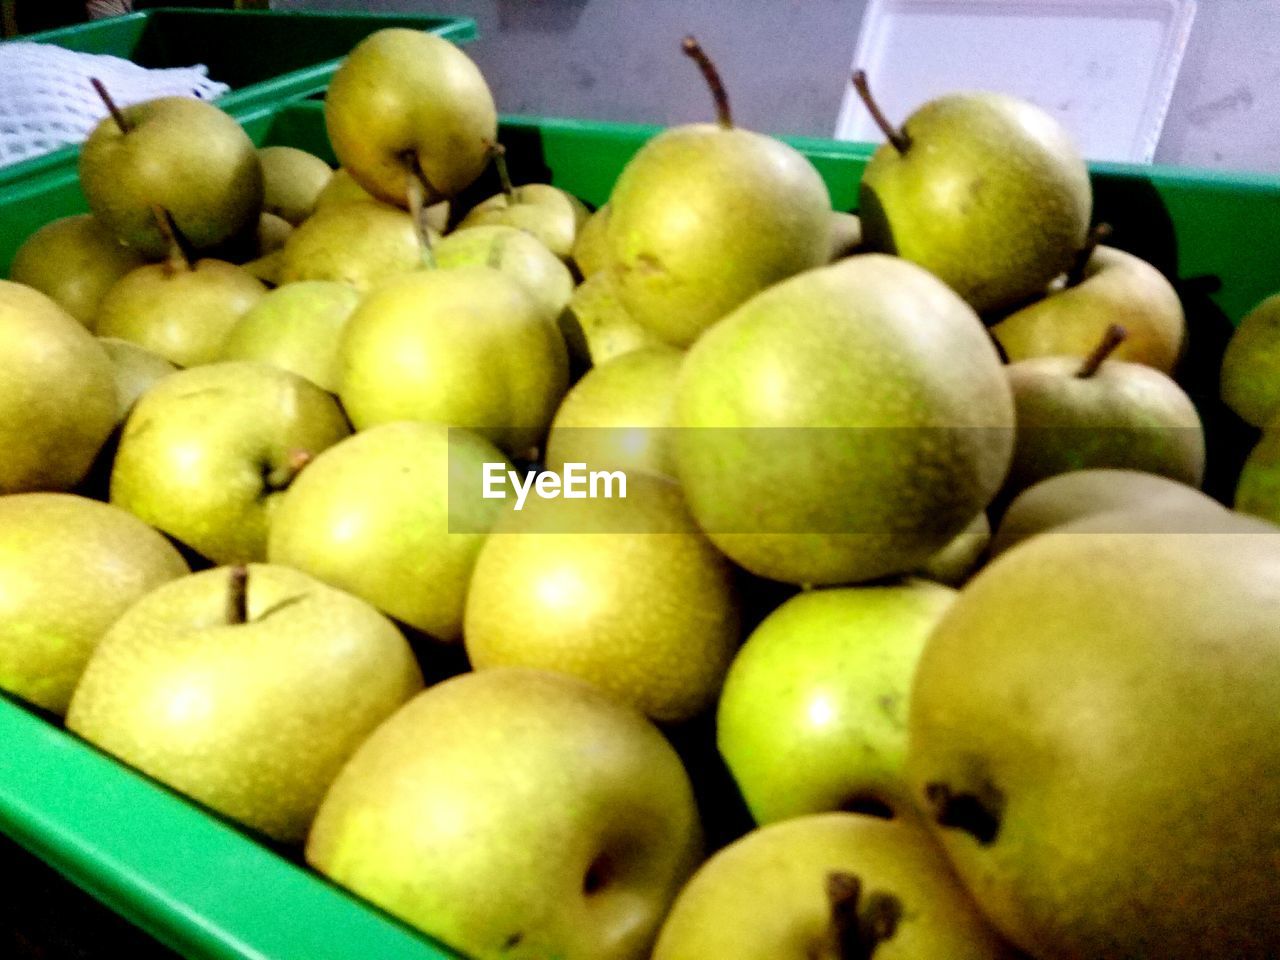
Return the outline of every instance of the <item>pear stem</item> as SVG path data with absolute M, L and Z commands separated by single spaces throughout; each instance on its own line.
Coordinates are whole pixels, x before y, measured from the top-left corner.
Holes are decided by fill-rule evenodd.
M 885 135 L 889 143 L 901 154 L 905 154 L 911 148 L 911 139 L 904 130 L 896 127 L 890 122 L 877 103 L 871 92 L 867 75 L 863 69 L 857 69 L 852 76 L 853 86 L 877 125 Z
M 501 189 L 510 204 L 515 202 L 515 190 L 509 172 L 506 160 L 506 147 L 500 143 L 493 141 L 490 145 L 490 155 L 500 181 Z
M 1128 337 L 1128 332 L 1124 327 L 1117 324 L 1110 324 L 1105 332 L 1102 339 L 1089 356 L 1085 359 L 1076 375 L 1079 379 L 1088 379 L 1094 376 L 1102 365 Z
M 826 890 L 830 906 L 831 922 L 831 934 L 836 960 L 871 960 L 879 945 L 893 937 L 901 918 L 902 908 L 897 898 L 886 894 L 871 894 L 864 899 L 861 881 L 856 875 L 833 870 L 826 878 Z
M 428 227 L 425 221 L 425 212 L 426 188 L 421 177 L 411 174 L 407 179 L 406 189 L 408 200 L 409 212 L 419 239 L 423 264 L 433 269 L 437 266 L 435 259 Z
M 97 77 L 92 77 L 89 82 L 103 102 L 122 134 L 128 134 L 132 129 L 132 125 L 115 102 L 102 82 Z
M 1112 227 L 1106 223 L 1100 223 L 1094 227 L 1086 239 L 1085 244 L 1077 254 L 1072 266 L 1068 273 L 1066 282 L 1068 287 L 1073 287 L 1078 285 L 1083 281 L 1088 264 L 1099 245 L 1109 239 L 1112 233 Z
M 682 39 L 682 49 L 685 54 L 694 60 L 711 91 L 717 114 L 717 122 L 723 129 L 733 129 L 734 125 L 728 96 L 720 75 L 714 64 L 696 39 L 690 35 Z
M 247 608 L 248 570 L 245 565 L 237 565 L 230 568 L 226 604 L 225 617 L 227 625 L 239 625 L 247 622 Z
M 168 257 L 165 265 L 172 272 L 193 270 L 192 257 L 189 251 L 189 243 L 182 235 L 170 213 L 160 205 L 156 204 L 151 207 L 156 225 L 168 244 Z

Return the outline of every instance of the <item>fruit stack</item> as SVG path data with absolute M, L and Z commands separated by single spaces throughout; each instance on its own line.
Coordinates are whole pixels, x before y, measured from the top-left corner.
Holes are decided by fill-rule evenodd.
M 340 170 L 292 147 L 255 148 L 240 127 L 206 103 L 167 99 L 114 110 L 84 145 L 79 173 L 92 213 L 49 223 L 26 242 L 0 295 L 0 686 L 93 744 L 262 838 L 294 848 L 333 881 L 469 957 L 589 960 L 968 960 L 1240 960 L 1280 956 L 1280 480 L 1280 299 L 1247 317 L 1222 364 L 1222 398 L 1261 433 L 1233 511 L 1200 491 L 1207 460 L 1201 413 L 1174 378 L 1188 338 L 1181 298 L 1160 270 L 1104 242 L 1085 165 L 1056 121 L 1029 104 L 998 94 L 957 93 L 928 103 L 895 127 L 858 74 L 853 81 L 887 136 L 860 182 L 860 217 L 835 211 L 816 168 L 784 142 L 737 127 L 714 65 L 692 38 L 683 47 L 709 82 L 718 118 L 661 132 L 635 155 L 598 211 L 547 183 L 511 184 L 490 92 L 475 64 L 445 39 L 388 29 L 361 42 L 335 76 L 324 111 Z M 491 164 L 503 190 L 466 202 Z

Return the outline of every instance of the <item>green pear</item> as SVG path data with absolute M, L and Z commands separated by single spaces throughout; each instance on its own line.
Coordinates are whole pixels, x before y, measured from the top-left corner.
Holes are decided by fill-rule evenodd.
M 1226 348 L 1221 365 L 1221 395 L 1224 402 L 1240 417 L 1256 427 L 1265 428 L 1280 410 L 1280 293 L 1263 300 L 1242 319 Z
M 310 459 L 348 434 L 350 429 L 335 399 L 302 377 L 267 364 L 241 361 L 216 363 L 175 373 L 154 384 L 138 401 L 125 424 L 110 477 L 110 502 L 127 510 L 216 563 L 248 562 L 264 558 L 269 520 L 281 493 Z
M 461 637 L 464 601 L 479 549 L 502 508 L 498 501 L 483 499 L 483 469 L 486 462 L 509 470 L 510 463 L 490 442 L 467 431 L 405 420 L 373 427 L 346 439 L 320 454 L 287 490 L 271 519 L 267 550 L 268 560 L 294 567 L 359 596 L 391 616 L 446 642 Z
M 314 212 L 318 196 L 330 182 L 334 172 L 326 162 L 311 153 L 289 146 L 269 146 L 258 149 L 258 157 L 262 168 L 264 184 L 263 211 L 277 216 L 297 227 Z
M 1017 440 L 1006 489 L 1014 493 L 1050 476 L 1086 468 L 1118 468 L 1157 473 L 1197 488 L 1202 481 L 1205 463 L 1205 443 L 1202 425 L 1193 402 L 1170 377 L 1144 364 L 1108 359 L 1112 350 L 1125 338 L 1124 330 L 1113 326 L 1089 358 L 1043 357 L 1017 362 L 1006 368 L 1017 412 Z
M 990 501 L 1004 480 L 1013 444 L 1013 405 L 1003 368 L 986 331 L 971 309 L 941 282 L 910 262 L 868 253 L 799 275 L 756 296 L 705 334 L 688 352 L 677 386 L 673 440 L 676 470 L 695 518 L 715 544 L 739 564 L 757 575 L 798 584 L 850 584 L 915 570 L 959 533 Z
M 456 45 L 431 33 L 392 27 L 375 32 L 356 45 L 333 76 L 325 98 L 325 116 L 328 135 L 340 163 L 362 187 L 381 200 L 401 206 L 411 205 L 411 191 L 420 188 L 428 204 L 449 198 L 466 188 L 483 172 L 497 134 L 497 116 L 491 92 L 475 63 Z
M 902 773 L 907 746 L 905 729 L 911 682 L 930 630 L 954 600 L 954 589 L 919 579 L 898 585 L 806 591 L 784 602 L 755 629 L 733 661 L 718 705 L 717 744 L 756 822 L 762 824 L 798 816 L 836 810 L 875 811 L 887 816 L 910 814 L 914 803 Z
M 5 371 L 0 383 L 0 494 L 42 490 L 66 490 L 83 479 L 116 423 L 117 393 L 110 360 L 105 350 L 80 323 L 46 295 L 22 284 L 0 280 L 0 370 Z
M 94 500 L 63 493 L 29 493 L 0 496 L 0 688 L 56 714 L 64 714 L 89 657 L 104 633 L 131 604 L 162 584 L 189 572 L 181 556 L 163 536 L 127 512 Z
M 491 266 L 509 275 L 522 284 L 548 321 L 555 323 L 568 305 L 574 290 L 573 276 L 562 261 L 540 241 L 524 230 L 502 225 L 486 225 L 457 230 L 433 246 L 436 265 L 444 270 L 460 266 Z
M 582 278 L 588 278 L 596 273 L 606 265 L 608 256 L 607 233 L 610 205 L 606 203 L 589 216 L 585 222 L 579 227 L 571 253 L 572 260 Z
M 939 583 L 955 587 L 961 586 L 981 564 L 992 539 L 991 525 L 986 512 L 978 514 L 965 529 L 921 566 L 917 572 L 921 576 Z
M 738 618 L 729 565 L 694 526 L 675 483 L 643 474 L 629 474 L 611 494 L 580 499 L 535 497 L 500 516 L 481 550 L 468 592 L 463 633 L 470 662 L 478 670 L 508 666 L 548 669 L 576 676 L 659 721 L 678 722 L 691 718 L 714 703 L 738 641 Z
M 1092 468 L 1058 474 L 1034 484 L 1021 492 L 1004 512 L 991 546 L 993 557 L 1029 538 L 1080 519 L 1121 509 L 1136 507 L 1182 510 L 1204 509 L 1211 512 L 1224 510 L 1220 504 L 1194 487 L 1158 474 L 1135 470 Z
M 251 260 L 241 265 L 242 269 L 257 279 L 272 287 L 278 286 L 282 283 L 281 274 L 283 263 L 283 247 Z
M 137 267 L 112 286 L 103 297 L 93 326 L 97 335 L 130 341 L 182 368 L 219 360 L 225 340 L 240 318 L 268 292 L 264 284 L 240 267 L 219 260 L 203 259 L 191 265 L 168 262 Z
M 665 343 L 637 322 L 621 303 L 616 279 L 610 270 L 600 270 L 590 276 L 575 289 L 561 320 L 561 328 L 576 360 L 584 366 L 599 365 L 633 350 L 649 347 L 667 347 Z
M 1008 308 L 1040 295 L 1054 278 L 1067 271 L 1086 242 L 1093 202 L 1087 167 L 1068 133 L 1054 117 L 1027 101 L 1000 93 L 961 93 L 933 99 L 914 112 L 899 131 L 890 127 L 869 97 L 864 76 L 856 75 L 855 82 L 890 141 L 878 148 L 864 171 L 860 191 L 860 210 L 866 249 L 895 254 L 923 266 L 944 281 L 982 314 Z
M 1250 453 L 1240 473 L 1234 498 L 1234 508 L 1239 512 L 1268 520 L 1274 523 L 1280 523 L 1280 431 L 1272 429 L 1266 431 Z
M 459 232 L 473 227 L 503 225 L 524 231 L 537 239 L 562 261 L 570 259 L 579 232 L 590 216 L 590 212 L 580 200 L 563 190 L 547 184 L 535 183 L 511 188 L 510 192 L 500 193 L 473 207 L 456 227 Z
M 255 360 L 269 363 L 302 376 L 328 392 L 336 392 L 338 385 L 338 345 L 342 330 L 361 298 L 360 293 L 348 284 L 332 281 L 297 281 L 271 291 L 241 316 L 224 340 L 220 358 L 224 360 Z
M 30 235 L 17 250 L 10 268 L 10 279 L 46 294 L 86 327 L 91 327 L 102 297 L 117 280 L 145 262 L 138 252 L 124 245 L 91 214 L 80 214 L 51 221 Z
M 779 140 L 733 126 L 726 99 L 718 96 L 719 124 L 689 124 L 668 129 L 647 142 L 621 172 L 611 196 L 608 228 L 608 258 L 616 272 L 621 302 L 640 325 L 675 346 L 687 346 L 716 321 L 765 288 L 827 260 L 831 202 L 822 178 L 803 154 Z M 689 38 L 685 49 L 705 64 L 705 58 Z M 717 78 L 712 87 L 722 94 Z
M 363 293 L 390 277 L 416 270 L 425 263 L 422 240 L 411 216 L 403 211 L 378 201 L 357 201 L 323 206 L 292 233 L 283 249 L 279 269 L 280 284 L 310 280 L 345 282 Z
M 110 231 L 146 256 L 161 257 L 168 251 L 168 240 L 153 218 L 155 206 L 167 210 L 182 235 L 196 251 L 214 247 L 255 227 L 263 202 L 263 174 L 254 145 L 238 122 L 211 104 L 189 97 L 166 97 L 129 106 L 119 112 L 127 130 L 111 115 L 100 121 L 83 145 L 79 161 L 80 184 L 93 212 Z
M 994 325 L 990 330 L 1011 362 L 1042 356 L 1073 356 L 1085 359 L 1103 336 L 1110 323 L 1120 324 L 1129 335 L 1114 353 L 1116 359 L 1146 364 L 1171 375 L 1180 356 L 1185 336 L 1185 317 L 1178 293 L 1160 271 L 1140 258 L 1110 247 L 1100 246 L 1091 254 L 1079 278 L 1073 276 L 1053 286 L 1046 297 L 1021 309 Z
M 927 834 L 911 821 L 888 821 L 845 813 L 825 813 L 798 818 L 756 829 L 707 860 L 681 892 L 662 929 L 652 960 L 901 960 L 1014 960 L 1017 954 L 986 926 Z
M 340 399 L 356 428 L 407 419 L 469 428 L 481 433 L 511 455 L 520 455 L 539 445 L 568 384 L 567 353 L 562 336 L 519 282 L 488 266 L 423 271 L 388 280 L 364 299 L 347 323 L 340 346 Z
M 829 230 L 828 262 L 834 262 L 859 252 L 862 245 L 862 227 L 860 218 L 853 214 L 837 211 L 833 211 L 830 217 Z
M 281 842 L 301 843 L 325 793 L 349 757 L 383 720 L 422 689 L 422 677 L 409 645 L 393 624 L 364 602 L 286 567 L 254 565 L 208 570 L 166 583 L 136 602 L 102 637 L 75 692 L 67 718 L 68 729 L 109 753 L 226 816 Z
M 640 716 L 569 677 L 508 668 L 467 674 L 442 682 L 418 696 L 374 733 L 340 774 L 321 807 L 307 845 L 307 861 L 330 879 L 476 960 L 587 960 L 645 960 L 669 905 L 701 857 L 701 834 L 691 786 L 678 756 L 658 730 Z
M 332 177 L 316 198 L 315 206 L 317 210 L 329 205 L 358 200 L 376 200 L 376 198 L 357 183 L 346 169 L 340 167 L 332 173 Z M 443 234 L 447 229 L 450 217 L 450 201 L 444 200 L 426 207 L 424 211 L 424 223 L 437 233 Z
M 177 366 L 155 353 L 128 341 L 102 336 L 99 341 L 110 359 L 117 389 L 117 423 L 123 423 L 138 398 L 158 380 L 176 371 Z
M 1280 529 L 1247 518 L 1197 509 L 1170 526 L 1168 509 L 1096 515 L 1034 537 L 996 558 L 967 585 L 931 634 L 912 690 L 907 772 L 913 790 L 977 906 L 1012 941 L 1037 960 L 1151 960 L 1174 957 L 1240 960 L 1272 956 L 1278 939 L 1280 779 L 1267 773 L 1280 767 Z
M 549 470 L 562 471 L 567 462 L 580 462 L 594 468 L 675 477 L 670 451 L 670 435 L 675 389 L 684 354 L 670 347 L 660 346 L 633 351 L 589 370 L 565 397 L 555 415 L 548 438 L 545 462 Z

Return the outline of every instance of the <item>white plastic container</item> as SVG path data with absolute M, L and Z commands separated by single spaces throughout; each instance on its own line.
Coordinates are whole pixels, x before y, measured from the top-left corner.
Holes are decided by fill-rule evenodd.
M 1196 8 L 1196 0 L 868 0 L 852 67 L 866 70 L 874 94 L 891 121 L 899 122 L 925 101 L 956 90 L 995 90 L 1025 97 L 1053 114 L 1072 132 L 1086 157 L 1096 160 L 1151 162 L 1181 66 Z M 845 140 L 878 141 L 883 139 L 852 87 L 848 84 L 834 136 Z

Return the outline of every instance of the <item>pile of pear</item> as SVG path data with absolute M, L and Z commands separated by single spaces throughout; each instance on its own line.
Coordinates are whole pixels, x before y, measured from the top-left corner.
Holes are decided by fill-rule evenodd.
M 1187 327 L 1178 291 L 1156 267 L 1103 241 L 1086 166 L 1058 122 L 1027 102 L 991 92 L 945 95 L 893 126 L 858 73 L 853 82 L 886 135 L 859 182 L 858 215 L 836 210 L 815 165 L 786 142 L 735 126 L 724 84 L 695 40 L 683 44 L 712 88 L 717 120 L 667 129 L 639 148 L 598 210 L 558 188 L 509 179 L 493 98 L 475 62 L 446 40 L 391 28 L 362 41 L 334 77 L 324 112 L 338 168 L 291 146 L 260 147 L 212 105 L 170 98 L 112 110 L 83 145 L 79 175 L 90 212 L 49 223 L 26 240 L 0 290 L 0 688 L 122 761 L 269 841 L 301 848 L 311 867 L 431 937 L 476 960 L 814 960 L 1263 960 L 1280 949 L 1280 435 L 1280 298 L 1266 302 L 1243 323 L 1223 363 L 1223 399 L 1262 432 L 1233 511 L 1200 491 L 1207 447 L 1198 409 L 1175 380 Z M 482 495 L 492 466 L 515 478 L 577 464 L 626 475 L 625 497 L 497 499 Z M 502 190 L 472 201 L 491 165 Z

